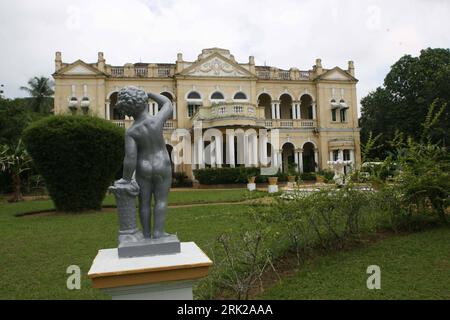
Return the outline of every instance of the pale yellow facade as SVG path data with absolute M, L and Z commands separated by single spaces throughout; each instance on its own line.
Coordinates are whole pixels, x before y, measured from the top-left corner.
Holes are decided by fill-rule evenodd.
M 165 94 L 173 101 L 174 113 L 164 126 L 164 137 L 170 150 L 178 144 L 174 131 L 181 129 L 191 134 L 189 156 L 193 163 L 175 164 L 175 171 L 182 171 L 192 178 L 192 169 L 208 166 L 214 167 L 243 165 L 248 166 L 266 165 L 257 155 L 266 154 L 276 166 L 285 171 L 292 167 L 297 171 L 307 172 L 330 168 L 327 161 L 339 159 L 353 161 L 353 167 L 359 167 L 361 162 L 359 133 L 357 113 L 356 80 L 353 62 L 349 61 L 345 69 L 338 68 L 324 69 L 319 58 L 310 70 L 302 71 L 296 68 L 285 70 L 274 67 L 256 66 L 252 55 L 246 63 L 237 62 L 228 50 L 217 48 L 203 50 L 196 61 L 184 61 L 182 54 L 178 54 L 174 64 L 145 63 L 127 64 L 123 66 L 111 66 L 106 63 L 103 53 L 99 53 L 97 63 L 86 63 L 80 60 L 70 63 L 63 63 L 61 53 L 56 52 L 55 67 L 55 113 L 87 112 L 112 121 L 125 129 L 131 125 L 132 120 L 120 115 L 114 107 L 118 90 L 125 86 L 132 85 L 149 92 Z M 256 134 L 243 135 L 245 150 L 243 156 L 238 155 L 237 147 L 239 139 L 225 133 L 231 129 L 255 130 Z M 217 129 L 213 138 L 203 137 L 199 140 L 194 137 L 194 127 L 201 123 L 203 133 L 210 128 Z M 279 144 L 268 144 L 259 133 L 262 128 L 271 133 L 276 131 L 279 137 Z M 156 104 L 150 101 L 148 111 L 152 116 L 158 111 Z M 218 138 L 217 130 L 224 135 Z M 206 150 L 207 155 L 198 155 Z

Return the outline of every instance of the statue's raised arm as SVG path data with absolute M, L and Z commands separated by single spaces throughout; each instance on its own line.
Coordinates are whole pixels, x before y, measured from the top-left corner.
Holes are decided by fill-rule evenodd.
M 163 95 L 158 94 L 148 93 L 148 97 L 157 102 L 160 107 L 161 107 L 160 110 L 155 117 L 155 118 L 159 119 L 163 124 L 173 113 L 173 107 L 172 102 L 168 98 Z

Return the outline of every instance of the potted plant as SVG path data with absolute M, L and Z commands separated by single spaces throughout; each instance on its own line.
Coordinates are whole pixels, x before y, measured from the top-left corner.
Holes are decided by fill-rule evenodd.
M 277 185 L 278 179 L 278 177 L 276 176 L 271 176 L 273 177 L 268 177 L 269 186 L 270 185 Z
M 248 176 L 247 179 L 249 184 L 251 184 L 255 183 L 256 176 Z
M 316 174 L 316 182 L 319 183 L 325 183 L 325 177 L 321 174 L 317 173 L 319 174 Z
M 296 180 L 296 165 L 291 163 L 288 167 L 288 171 L 287 174 L 288 174 L 287 178 L 289 183 L 294 183 Z

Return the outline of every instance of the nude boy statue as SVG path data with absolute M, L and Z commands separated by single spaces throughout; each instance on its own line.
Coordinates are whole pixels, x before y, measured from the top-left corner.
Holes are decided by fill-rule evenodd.
M 132 177 L 134 172 L 139 192 L 138 196 L 139 202 L 139 215 L 142 227 L 142 234 L 145 239 L 159 239 L 171 236 L 165 232 L 165 222 L 168 200 L 168 195 L 172 179 L 171 162 L 162 133 L 164 124 L 174 110 L 171 101 L 163 95 L 148 93 L 135 87 L 129 86 L 119 90 L 116 107 L 128 116 L 133 117 L 134 122 L 130 128 L 126 130 L 125 139 L 125 156 L 123 164 L 123 177 L 114 183 L 113 191 L 117 191 L 121 186 L 127 186 L 128 190 L 134 189 Z M 148 98 L 153 99 L 160 106 L 160 111 L 153 117 L 148 114 Z M 153 209 L 153 232 L 151 235 L 151 204 L 153 195 L 155 203 Z M 134 234 L 134 242 L 140 241 L 139 236 Z M 116 192 L 117 203 L 119 200 Z M 129 215 L 129 219 L 133 218 Z M 118 205 L 120 215 L 120 209 Z

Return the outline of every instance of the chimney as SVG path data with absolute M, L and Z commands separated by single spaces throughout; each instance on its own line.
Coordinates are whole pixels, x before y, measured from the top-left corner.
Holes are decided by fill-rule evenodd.
M 250 72 L 256 74 L 255 63 L 255 61 L 254 56 L 249 56 L 249 68 Z
M 352 61 L 348 61 L 348 72 L 353 76 L 355 76 L 355 71 L 354 62 Z
M 322 67 L 322 63 L 320 58 L 317 58 L 316 61 L 315 68 L 316 66 L 316 71 L 317 75 L 321 75 L 323 71 Z
M 176 73 L 180 73 L 183 69 L 183 57 L 182 53 L 177 53 L 176 69 Z
M 62 57 L 61 52 L 57 51 L 59 52 L 56 52 L 55 57 L 55 72 L 58 72 L 62 67 Z
M 105 64 L 104 53 L 102 52 L 98 52 L 98 58 L 97 67 L 101 72 L 105 72 Z

